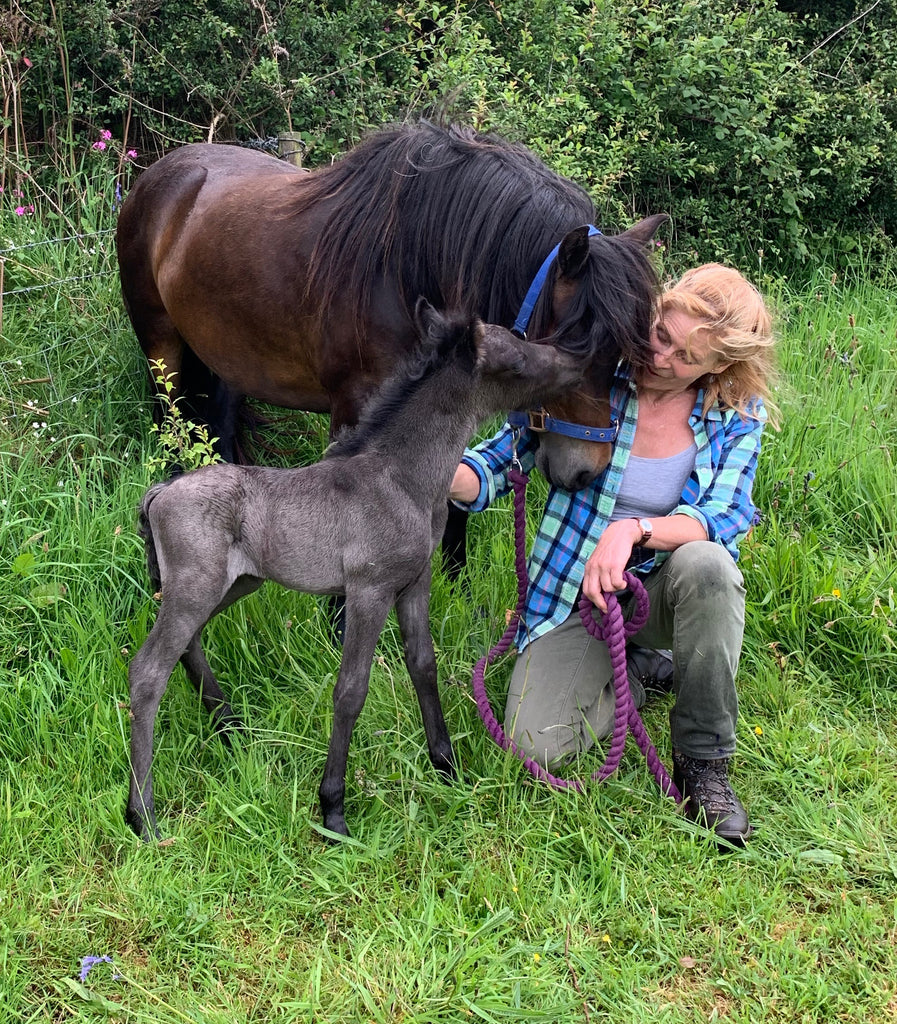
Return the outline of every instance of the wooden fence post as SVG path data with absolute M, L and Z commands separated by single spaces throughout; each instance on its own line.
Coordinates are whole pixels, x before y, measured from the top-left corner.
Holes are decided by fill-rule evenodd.
M 302 167 L 302 158 L 305 146 L 299 132 L 283 132 L 278 134 L 278 156 L 298 167 Z

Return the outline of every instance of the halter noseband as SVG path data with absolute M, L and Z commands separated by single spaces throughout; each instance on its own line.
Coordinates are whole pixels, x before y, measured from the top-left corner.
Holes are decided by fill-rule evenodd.
M 614 420 L 609 428 L 604 428 L 583 425 L 557 419 L 551 416 L 543 409 L 525 412 L 517 411 L 509 413 L 507 420 L 512 427 L 525 427 L 537 433 L 544 432 L 558 433 L 575 439 L 603 443 L 615 443 L 619 429 L 619 421 Z
M 612 443 L 616 440 L 619 428 L 619 422 L 615 420 L 609 428 L 587 426 L 557 419 L 550 416 L 544 408 L 536 411 L 524 412 L 511 412 L 507 420 L 514 427 L 526 427 L 536 432 L 547 432 L 558 433 L 575 439 L 603 443 Z M 541 265 L 527 292 L 512 330 L 522 338 L 526 338 L 526 331 L 535 305 L 545 283 L 549 269 L 559 251 L 560 243 L 551 250 Z M 588 236 L 601 235 L 601 231 L 593 225 L 588 225 Z

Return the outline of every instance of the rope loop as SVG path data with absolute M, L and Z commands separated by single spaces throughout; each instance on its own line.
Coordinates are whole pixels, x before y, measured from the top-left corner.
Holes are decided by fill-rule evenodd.
M 613 669 L 615 700 L 613 737 L 604 764 L 591 778 L 603 781 L 616 770 L 622 757 L 628 732 L 632 732 L 662 792 L 680 804 L 683 798 L 667 773 L 645 729 L 630 692 L 626 655 L 626 641 L 647 623 L 649 603 L 645 587 L 634 573 L 625 572 L 624 578 L 635 599 L 635 606 L 629 620 L 624 622 L 617 593 L 604 593 L 607 610 L 598 623 L 594 616 L 594 607 L 588 598 L 581 597 L 579 611 L 584 626 L 592 637 L 607 643 Z M 493 713 L 485 688 L 485 668 L 511 647 L 526 603 L 528 580 L 526 571 L 525 492 L 528 479 L 514 464 L 508 474 L 514 490 L 515 532 L 515 557 L 518 585 L 518 604 L 499 642 L 477 662 L 473 672 L 472 687 L 479 714 L 488 732 L 499 746 L 517 756 L 533 776 L 557 789 L 584 790 L 581 781 L 556 777 L 522 750 L 507 736 Z

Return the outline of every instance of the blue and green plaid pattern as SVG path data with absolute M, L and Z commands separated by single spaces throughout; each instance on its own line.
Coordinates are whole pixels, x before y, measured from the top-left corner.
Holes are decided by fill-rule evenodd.
M 575 493 L 551 487 L 528 563 L 529 593 L 517 638 L 518 649 L 567 619 L 577 603 L 586 560 L 609 523 L 635 435 L 638 400 L 627 366 L 620 364 L 611 393 L 612 416 L 620 421 L 620 431 L 609 466 L 591 485 Z M 695 468 L 683 490 L 680 504 L 668 514 L 688 514 L 703 523 L 710 540 L 723 545 L 737 561 L 739 541 L 748 533 L 755 511 L 751 495 L 766 412 L 758 399 L 751 410 L 755 418 L 744 419 L 734 411 L 714 408 L 702 416 L 703 391 L 699 393 L 690 420 L 697 447 Z M 465 452 L 463 461 L 477 473 L 481 489 L 476 501 L 459 507 L 479 512 L 512 489 L 507 476 L 515 454 L 524 472 L 532 472 L 538 440 L 528 429 L 517 430 L 506 425 L 489 440 Z M 654 557 L 638 566 L 636 571 L 647 572 L 668 555 L 658 551 Z

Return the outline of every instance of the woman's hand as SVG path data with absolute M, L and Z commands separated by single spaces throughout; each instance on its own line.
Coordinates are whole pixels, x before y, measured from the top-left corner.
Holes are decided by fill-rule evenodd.
M 598 543 L 586 562 L 582 588 L 584 594 L 603 614 L 608 610 L 603 592 L 617 592 L 627 589 L 623 574 L 634 547 L 641 538 L 641 530 L 636 520 L 625 519 L 610 523 L 601 536 Z

